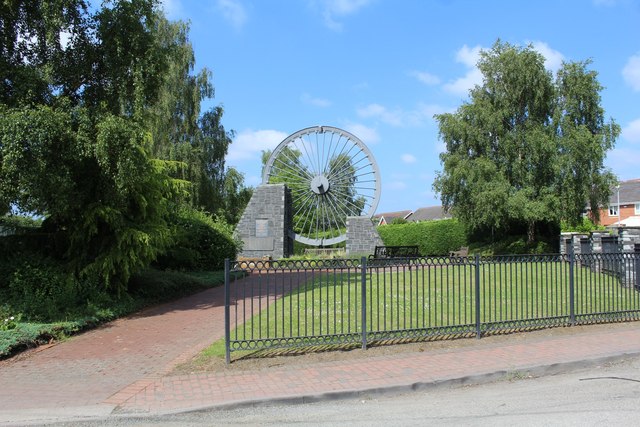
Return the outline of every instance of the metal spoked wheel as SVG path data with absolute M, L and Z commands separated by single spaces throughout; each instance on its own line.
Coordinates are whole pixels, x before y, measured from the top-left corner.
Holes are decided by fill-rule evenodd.
M 378 205 L 380 194 L 380 173 L 375 159 L 364 143 L 354 135 L 338 128 L 326 126 L 317 126 L 301 130 L 287 137 L 275 149 L 268 160 L 263 173 L 263 184 L 285 183 L 291 191 L 293 211 L 292 232 L 296 241 L 314 246 L 327 246 L 346 240 L 346 221 L 348 216 L 365 216 L 372 217 Z

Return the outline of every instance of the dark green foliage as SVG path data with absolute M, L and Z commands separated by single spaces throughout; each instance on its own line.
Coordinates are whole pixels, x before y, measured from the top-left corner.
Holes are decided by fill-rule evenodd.
M 220 265 L 213 257 L 231 252 L 222 225 L 202 226 L 203 234 L 177 230 L 178 223 L 170 218 L 168 206 L 190 205 L 205 206 L 211 212 L 222 211 L 235 221 L 248 198 L 240 174 L 234 174 L 226 186 L 224 160 L 233 133 L 225 130 L 221 123 L 222 107 L 215 108 L 200 119 L 200 102 L 214 94 L 207 69 L 193 76 L 195 58 L 188 37 L 188 24 L 167 22 L 156 0 L 113 0 L 91 8 L 82 0 L 14 0 L 0 3 L 0 128 L 0 216 L 13 209 L 44 217 L 42 228 L 0 243 L 23 251 L 35 250 L 40 258 L 61 263 L 54 275 L 50 265 L 22 266 L 14 280 L 13 293 L 24 285 L 25 298 L 47 299 L 50 293 L 62 301 L 82 287 L 92 288 L 97 277 L 112 294 L 122 295 L 132 274 L 147 266 L 177 238 L 189 240 L 184 252 L 174 251 L 176 257 L 186 255 L 191 266 Z M 206 185 L 219 198 L 203 203 L 202 188 Z M 38 289 L 36 282 L 51 280 Z M 204 224 L 202 217 L 195 223 Z
M 558 244 L 557 239 L 547 238 L 549 239 L 538 238 L 538 240 L 532 243 L 527 243 L 527 235 L 517 235 L 515 236 L 507 236 L 496 242 L 487 242 L 481 241 L 470 244 L 470 251 L 484 255 L 500 255 L 523 254 L 552 254 L 558 252 Z
M 564 232 L 573 232 L 588 233 L 593 231 L 604 230 L 607 228 L 604 226 L 594 224 L 588 217 L 584 217 L 581 222 L 574 225 L 570 225 L 570 224 L 564 221 L 562 222 L 561 231 Z
M 60 339 L 96 325 L 128 314 L 147 306 L 164 302 L 222 284 L 224 279 L 223 272 L 207 272 L 188 274 L 147 269 L 132 276 L 129 286 L 129 293 L 117 300 L 96 283 L 76 282 L 70 284 L 57 263 L 32 255 L 28 260 L 7 262 L 7 259 L 0 259 L 0 270 L 10 273 L 15 289 L 9 290 L 6 285 L 7 280 L 0 282 L 0 314 L 18 318 L 14 328 L 0 331 L 0 359 L 8 356 L 24 348 L 32 347 L 48 342 L 52 339 Z M 73 295 L 69 289 L 75 289 L 79 292 Z M 42 286 L 35 280 L 41 280 Z
M 613 120 L 606 123 L 600 97 L 602 88 L 597 79 L 597 72 L 588 69 L 589 61 L 564 63 L 555 78 L 545 69 L 544 57 L 530 46 L 524 48 L 497 41 L 490 50 L 481 53 L 478 67 L 483 76 L 482 84 L 471 89 L 469 101 L 460 106 L 456 112 L 437 115 L 440 137 L 446 144 L 446 151 L 440 155 L 443 169 L 436 177 L 433 188 L 440 194 L 444 206 L 466 225 L 470 231 L 508 236 L 514 227 L 525 226 L 529 245 L 535 241 L 539 224 L 552 223 L 559 227 L 561 220 L 574 225 L 580 222 L 584 207 L 606 205 L 611 185 L 616 181 L 614 175 L 603 166 L 606 153 L 613 147 L 621 129 Z
M 398 217 L 397 218 L 393 218 L 390 224 L 394 225 L 401 224 L 405 224 L 409 222 L 404 218 Z
M 222 284 L 224 281 L 224 271 L 192 273 L 184 273 L 172 271 L 162 271 L 150 268 L 133 276 L 130 281 L 129 286 L 131 295 L 135 300 L 158 301 L 169 301 L 207 288 L 213 285 Z
M 39 228 L 42 224 L 42 220 L 23 216 L 15 215 L 0 217 L 0 226 L 8 229 L 15 233 L 19 234 Z
M 378 231 L 385 245 L 390 246 L 419 246 L 419 251 L 421 256 L 437 255 L 442 256 L 448 255 L 450 251 L 458 250 L 461 246 L 467 246 L 467 242 L 464 226 L 454 219 L 449 220 L 431 221 L 417 223 L 413 222 L 404 224 L 395 224 L 385 225 L 378 227 Z
M 0 271 L 4 277 L 0 281 L 0 294 L 5 304 L 11 307 L 12 311 L 21 315 L 24 321 L 35 322 L 41 322 L 60 321 L 72 318 L 84 317 L 94 315 L 97 306 L 112 303 L 111 297 L 107 295 L 99 279 L 86 277 L 82 280 L 78 279 L 63 268 L 59 261 L 45 257 L 34 252 L 23 251 L 17 256 L 6 257 L 0 264 Z
M 235 259 L 238 247 L 232 236 L 233 228 L 221 220 L 216 220 L 210 215 L 204 212 L 185 207 L 183 207 L 174 214 L 170 220 L 175 232 L 175 242 L 163 255 L 159 257 L 155 264 L 158 268 L 184 270 L 216 270 L 224 268 L 224 258 Z
M 49 342 L 52 339 L 60 339 L 82 329 L 80 322 L 61 322 L 52 324 L 24 323 L 19 323 L 15 329 L 7 330 L 0 330 L 0 359 L 4 358 L 21 349 L 32 347 Z

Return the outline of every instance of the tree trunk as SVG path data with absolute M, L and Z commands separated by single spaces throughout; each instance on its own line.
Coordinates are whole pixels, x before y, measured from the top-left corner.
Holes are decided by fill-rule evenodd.
M 527 243 L 530 245 L 534 243 L 535 241 L 535 221 L 530 221 L 528 222 L 527 233 Z

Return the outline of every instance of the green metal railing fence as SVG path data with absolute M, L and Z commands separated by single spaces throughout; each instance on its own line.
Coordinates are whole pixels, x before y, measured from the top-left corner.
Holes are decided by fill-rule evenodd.
M 394 258 L 381 261 L 362 259 L 340 259 L 309 261 L 225 261 L 225 335 L 227 362 L 232 351 L 326 345 L 355 344 L 366 348 L 369 343 L 389 340 L 475 336 L 545 327 L 640 319 L 640 254 L 616 253 L 617 254 L 479 256 L 461 257 Z M 240 269 L 249 274 L 244 279 L 230 282 L 231 273 Z

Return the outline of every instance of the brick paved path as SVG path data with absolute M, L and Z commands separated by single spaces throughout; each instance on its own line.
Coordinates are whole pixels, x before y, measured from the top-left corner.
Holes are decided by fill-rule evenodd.
M 159 378 L 171 371 L 178 364 L 188 360 L 214 341 L 224 336 L 224 287 L 217 287 L 177 301 L 148 309 L 129 317 L 117 320 L 95 330 L 89 331 L 52 346 L 44 346 L 11 359 L 0 361 L 0 423 L 15 417 L 17 412 L 26 413 L 36 411 L 43 414 L 59 411 L 63 408 L 84 408 L 75 411 L 103 414 L 108 413 L 121 402 L 127 399 L 139 384 Z M 258 282 L 256 276 L 241 279 L 251 285 Z
M 70 339 L 64 342 L 0 362 L 0 423 L 85 416 L 143 412 L 160 413 L 212 406 L 220 406 L 274 399 L 299 401 L 317 399 L 323 396 L 347 395 L 364 391 L 418 386 L 515 371 L 631 355 L 640 355 L 640 322 L 560 336 L 519 340 L 502 340 L 499 345 L 480 339 L 473 345 L 455 349 L 393 355 L 346 361 L 245 372 L 226 370 L 219 373 L 167 376 L 174 366 L 190 358 L 215 340 L 223 336 L 223 288 L 217 288 L 171 303 L 156 307 Z
M 141 412 L 162 413 L 213 406 L 232 406 L 242 403 L 270 400 L 301 402 L 391 389 L 406 390 L 450 381 L 459 382 L 477 381 L 525 371 L 544 373 L 567 364 L 579 364 L 590 361 L 599 362 L 624 355 L 636 358 L 640 353 L 640 323 L 626 325 L 614 325 L 612 330 L 588 331 L 556 337 L 534 338 L 512 343 L 505 341 L 495 344 L 480 340 L 473 346 L 453 349 L 401 354 L 346 361 L 320 363 L 314 366 L 279 367 L 268 370 L 244 372 L 232 371 L 164 377 L 138 384 L 139 393 L 131 394 L 129 401 L 119 403 L 122 412 Z

